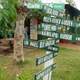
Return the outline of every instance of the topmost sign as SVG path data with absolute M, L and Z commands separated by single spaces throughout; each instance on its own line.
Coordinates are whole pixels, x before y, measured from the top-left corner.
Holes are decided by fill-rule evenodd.
M 65 8 L 65 4 L 61 3 L 54 3 L 53 6 L 54 9 L 57 10 L 64 10 Z
M 39 3 L 24 3 L 25 6 L 27 6 L 27 8 L 32 9 L 42 9 L 44 4 L 44 6 L 52 7 L 50 8 L 61 11 L 62 9 L 62 12 L 65 8 L 65 4 L 61 3 L 53 3 L 45 4 L 41 3 L 43 4 Z
M 27 8 L 32 9 L 42 9 L 43 5 L 38 3 L 24 3 L 25 6 L 27 6 Z
M 60 11 L 62 10 L 62 12 L 65 8 L 65 4 L 63 3 L 48 3 L 50 4 L 45 4 L 48 6 L 52 8 L 53 9 Z

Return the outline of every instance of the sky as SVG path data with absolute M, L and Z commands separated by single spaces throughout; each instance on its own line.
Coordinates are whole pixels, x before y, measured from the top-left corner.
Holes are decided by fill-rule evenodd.
M 80 0 L 74 0 L 76 8 L 80 10 Z
M 43 3 L 53 3 L 51 2 L 56 3 L 56 2 L 59 3 L 67 3 L 66 0 L 42 0 Z M 79 11 L 80 9 L 80 0 L 73 0 L 75 2 L 75 6 Z

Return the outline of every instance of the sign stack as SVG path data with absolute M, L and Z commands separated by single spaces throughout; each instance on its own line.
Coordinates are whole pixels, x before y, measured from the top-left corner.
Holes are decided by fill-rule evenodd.
M 58 27 L 58 25 L 52 24 L 50 21 L 50 19 L 46 19 L 44 15 L 43 22 L 43 24 L 42 22 L 40 26 L 39 24 L 38 30 L 38 34 L 44 36 L 45 37 L 46 35 L 46 39 L 44 40 L 39 40 L 38 46 L 39 45 L 38 47 L 40 48 L 44 48 L 46 51 L 46 55 L 45 55 L 41 57 L 36 58 L 36 64 L 37 66 L 44 63 L 44 69 L 45 70 L 41 71 L 35 75 L 35 80 L 52 80 L 52 79 L 51 75 L 52 77 L 52 72 L 55 67 L 55 63 L 53 62 L 54 60 L 53 61 L 54 57 L 56 57 L 59 50 L 59 49 L 58 45 L 57 45 L 59 41 L 59 36 L 60 38 L 58 31 L 57 33 Z M 44 6 L 43 10 L 48 14 L 49 14 L 48 17 L 55 16 L 57 17 L 57 15 L 58 17 L 60 12 L 54 9 L 49 6 Z M 45 22 L 45 20 L 47 21 L 49 22 Z
M 44 48 L 46 51 L 46 55 L 45 55 L 41 57 L 36 58 L 36 64 L 37 66 L 43 64 L 44 62 L 44 69 L 45 70 L 41 71 L 35 75 L 35 80 L 51 80 L 51 78 L 52 72 L 55 67 L 55 63 L 53 61 L 54 57 L 56 57 L 59 50 L 59 48 L 57 44 L 58 44 L 60 39 L 71 40 L 69 41 L 76 40 L 80 41 L 80 37 L 75 35 L 75 34 L 66 33 L 68 28 L 77 27 L 77 29 L 80 25 L 80 22 L 75 21 L 67 19 L 64 19 L 65 9 L 65 5 L 63 4 L 46 4 L 48 5 L 41 4 L 37 5 L 39 4 L 34 4 L 28 3 L 30 4 L 26 4 L 24 5 L 28 7 L 26 8 L 33 9 L 40 9 L 44 11 L 45 14 L 46 12 L 46 16 L 44 16 L 43 21 L 38 27 L 38 31 L 39 32 L 35 33 L 41 36 L 42 36 L 42 40 L 34 41 L 35 40 L 30 40 L 26 41 L 26 44 L 30 44 L 28 45 L 38 48 Z M 63 28 L 64 26 L 67 27 L 66 32 L 64 30 L 64 33 L 62 29 L 65 29 Z M 33 32 L 35 32 L 34 29 Z M 37 31 L 37 28 L 36 29 Z M 62 33 L 61 31 L 62 30 Z M 43 39 L 44 38 L 46 39 Z
M 69 41 L 80 41 L 80 36 L 79 33 L 76 33 L 80 31 L 77 31 L 79 28 L 80 27 L 80 22 L 77 21 L 74 21 L 74 20 L 70 20 L 70 18 L 67 19 L 65 19 L 65 4 L 62 3 L 55 3 L 53 4 L 53 3 L 50 3 L 45 5 L 45 4 L 42 4 L 42 3 L 25 3 L 24 5 L 25 5 L 28 9 L 39 9 L 39 10 L 43 10 L 44 11 L 44 14 L 46 12 L 46 13 L 48 16 L 45 16 L 43 20 L 44 23 L 41 24 L 40 26 L 42 26 L 43 29 L 45 27 L 44 31 L 39 31 L 39 33 L 37 33 L 41 35 L 42 34 L 43 36 L 46 36 L 49 37 L 50 34 L 50 37 L 53 37 L 55 35 L 57 36 L 58 33 L 55 33 L 55 32 L 50 32 L 50 28 L 51 28 L 52 31 L 55 31 L 55 30 L 52 30 L 56 28 L 53 28 L 54 27 L 53 24 L 58 28 L 58 30 L 60 30 L 60 31 L 58 31 L 60 35 L 60 39 L 70 40 Z M 45 24 L 45 23 L 52 23 L 52 25 L 51 24 Z M 46 32 L 46 27 L 49 30 Z M 50 26 L 53 26 L 53 27 L 50 27 Z M 66 37 L 65 37 L 66 34 Z M 63 27 L 65 27 L 63 28 Z M 70 17 L 70 16 L 69 16 Z M 58 27 L 57 26 L 58 26 Z M 73 30 L 73 31 L 72 30 Z M 75 31 L 74 30 L 75 30 Z M 73 31 L 74 31 L 74 32 Z M 69 37 L 69 38 L 68 37 Z

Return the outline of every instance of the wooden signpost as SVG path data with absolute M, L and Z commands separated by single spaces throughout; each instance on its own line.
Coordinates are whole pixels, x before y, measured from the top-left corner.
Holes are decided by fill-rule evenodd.
M 49 73 L 55 68 L 55 64 L 53 64 L 51 65 L 43 70 L 43 71 L 40 72 L 35 75 L 35 80 L 44 80 L 42 78 Z M 48 80 L 47 78 L 46 80 Z
M 56 45 L 58 44 L 60 39 L 63 39 L 70 40 L 70 41 L 74 39 L 77 40 L 79 40 L 80 42 L 80 37 L 77 36 L 76 38 L 75 35 L 68 34 L 66 33 L 62 33 L 58 32 L 58 30 L 60 27 L 61 26 L 66 26 L 70 28 L 71 27 L 76 27 L 80 26 L 80 23 L 72 20 L 64 19 L 63 18 L 65 9 L 64 4 L 51 4 L 50 6 L 48 5 L 38 4 L 40 5 L 36 4 L 29 3 L 24 5 L 28 7 L 26 8 L 33 9 L 41 9 L 49 15 L 44 16 L 43 21 L 38 27 L 38 30 L 37 35 L 40 35 L 47 38 L 45 39 L 40 40 L 36 40 L 34 41 L 35 40 L 30 40 L 26 41 L 26 45 L 27 44 L 34 47 L 39 48 L 44 48 L 46 50 L 46 54 L 45 55 L 41 57 L 37 57 L 36 60 L 36 66 L 41 65 L 39 64 L 44 64 L 44 70 L 39 72 L 40 73 L 36 73 L 35 78 L 35 80 L 52 80 L 52 77 L 51 77 L 53 69 L 55 68 L 54 57 L 57 56 L 59 49 L 60 48 Z M 21 38 L 19 42 L 22 40 Z M 17 47 L 14 48 L 17 49 L 18 45 Z M 34 29 L 33 32 L 35 31 Z M 32 35 L 31 36 L 34 38 Z M 35 38 L 37 39 L 37 37 Z M 17 53 L 16 51 L 15 53 Z M 37 31 L 37 28 L 36 29 Z
M 35 80 L 52 80 L 52 71 L 54 70 L 51 70 L 55 67 L 53 66 L 54 62 L 54 57 L 57 56 L 58 50 L 59 50 L 57 46 L 56 48 L 56 45 L 59 41 L 59 37 L 60 39 L 58 32 L 57 33 L 58 28 L 56 27 L 59 27 L 53 24 L 52 23 L 52 18 L 45 16 L 43 20 L 43 22 L 40 26 L 39 24 L 38 30 L 38 34 L 43 36 L 47 36 L 47 40 L 45 41 L 46 40 L 41 40 L 39 43 L 39 48 L 45 48 L 46 50 L 46 55 L 45 55 L 42 57 L 40 57 L 36 58 L 36 64 L 37 66 L 41 64 L 44 64 L 44 70 L 40 72 L 35 75 Z M 50 15 L 48 16 L 55 15 L 53 16 L 58 16 L 59 12 L 55 10 L 50 7 L 46 6 L 44 6 L 43 10 L 48 14 Z M 58 23 L 60 23 L 59 21 Z

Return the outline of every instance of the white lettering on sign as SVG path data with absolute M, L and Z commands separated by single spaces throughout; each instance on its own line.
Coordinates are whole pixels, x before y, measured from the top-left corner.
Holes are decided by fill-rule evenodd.
M 72 20 L 64 20 L 63 18 L 63 20 L 59 18 L 49 17 L 44 17 L 43 21 L 49 23 L 51 23 L 61 25 L 70 26 L 77 26 L 78 27 L 77 23 L 76 25 L 75 24 Z
M 46 24 L 42 24 L 42 28 L 45 30 L 49 30 L 50 32 L 51 28 L 50 30 L 51 26 L 52 25 Z
M 51 36 L 54 38 L 59 38 L 59 33 L 53 32 Z
M 54 57 L 54 53 L 50 52 L 50 54 L 48 54 L 42 57 L 37 58 L 36 60 L 36 64 L 39 65 L 46 62 Z
M 41 4 L 33 3 L 35 4 L 31 3 L 25 3 L 24 5 L 28 7 L 26 8 L 33 9 L 41 9 L 42 7 L 42 5 Z
M 49 6 L 44 6 L 44 11 L 49 14 L 52 14 L 52 8 L 48 7 Z
M 80 27 L 80 22 L 76 22 L 76 27 Z
M 43 20 L 45 22 L 51 22 L 51 17 L 44 17 Z
M 77 37 L 76 40 L 79 41 L 80 41 L 80 37 Z
M 62 17 L 64 16 L 64 11 L 60 12 L 59 11 L 59 16 Z
M 46 6 L 44 6 L 44 11 L 48 14 L 55 16 L 59 16 L 59 14 L 60 12 L 56 10 L 51 8 L 52 7 Z
M 24 44 L 25 46 L 29 45 L 29 41 L 28 40 L 24 40 Z
M 57 26 L 53 25 L 52 27 L 51 25 L 51 31 L 57 31 Z
M 30 41 L 30 46 L 37 47 L 38 47 L 38 42 L 36 41 Z
M 41 28 L 41 30 L 50 31 L 57 31 L 57 26 L 56 26 L 52 24 L 41 23 L 43 24 L 39 25 L 38 29 L 39 27 L 39 31 Z
M 43 48 L 45 45 L 44 41 L 41 41 L 39 45 L 39 48 Z
M 66 34 L 60 34 L 60 37 L 61 39 L 72 40 L 72 35 Z
M 63 25 L 69 26 L 73 26 L 73 22 L 70 20 L 62 20 L 61 23 Z
M 56 43 L 55 39 L 49 39 L 51 40 L 46 39 L 48 40 L 40 40 L 39 43 L 39 48 L 43 48 L 48 46 L 53 45 Z
M 61 24 L 61 19 L 58 19 L 52 18 L 52 23 L 57 24 Z
M 49 73 L 55 68 L 55 64 L 53 64 L 47 67 L 47 68 L 40 72 L 35 75 L 35 80 L 39 80 L 43 78 L 43 77 Z
M 53 10 L 52 13 L 52 15 L 57 16 L 59 16 L 59 11 L 55 10 Z
M 51 32 L 45 31 L 39 31 L 39 34 L 45 36 L 51 37 Z
M 49 46 L 48 49 L 53 51 L 58 52 L 59 51 L 59 47 L 53 46 Z
M 45 47 L 52 45 L 56 44 L 55 43 L 55 40 L 47 40 L 45 43 Z
M 55 32 L 43 31 L 39 31 L 38 34 L 49 37 L 58 38 L 59 38 L 59 33 Z

